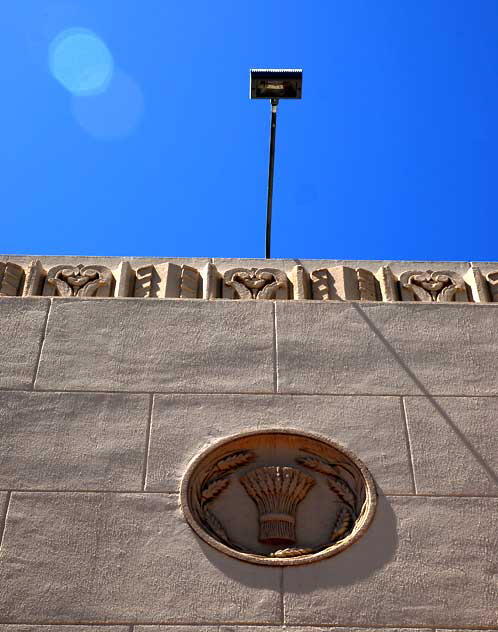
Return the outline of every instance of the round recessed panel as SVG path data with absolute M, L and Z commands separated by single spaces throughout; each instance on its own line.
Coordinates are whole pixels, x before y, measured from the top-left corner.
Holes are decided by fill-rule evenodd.
M 266 430 L 246 433 L 224 439 L 209 447 L 192 460 L 182 480 L 181 495 L 182 510 L 190 526 L 206 542 L 223 553 L 251 563 L 282 566 L 308 563 L 337 554 L 358 539 L 368 527 L 375 513 L 376 493 L 372 477 L 363 463 L 346 449 L 320 436 L 292 430 Z

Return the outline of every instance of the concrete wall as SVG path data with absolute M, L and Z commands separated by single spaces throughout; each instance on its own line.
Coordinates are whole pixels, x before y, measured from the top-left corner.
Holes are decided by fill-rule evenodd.
M 200 629 L 210 632 L 316 632 L 333 625 L 342 631 L 374 628 L 471 629 L 498 628 L 498 304 L 446 303 L 359 303 L 353 302 L 39 298 L 0 298 L 0 632 L 194 632 Z M 345 552 L 320 563 L 284 569 L 250 565 L 225 556 L 200 541 L 186 523 L 178 505 L 179 481 L 189 460 L 210 441 L 239 431 L 268 427 L 292 427 L 322 434 L 347 446 L 366 463 L 375 478 L 380 495 L 378 512 L 366 535 Z

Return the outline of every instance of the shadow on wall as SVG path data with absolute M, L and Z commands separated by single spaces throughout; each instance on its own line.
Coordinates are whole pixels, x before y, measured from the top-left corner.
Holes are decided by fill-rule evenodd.
M 453 421 L 447 413 L 410 368 L 393 346 L 357 303 L 351 302 L 353 307 L 371 330 L 382 343 L 391 355 L 419 389 L 421 394 L 426 398 L 437 412 L 472 455 L 478 464 L 482 467 L 491 482 L 498 486 L 498 475 L 464 434 Z
M 306 573 L 305 580 L 294 592 L 303 593 L 311 592 L 319 587 L 331 588 L 358 584 L 364 579 L 374 574 L 392 560 L 397 549 L 398 542 L 396 517 L 387 498 L 377 486 L 379 496 L 376 514 L 370 527 L 360 539 L 343 552 L 326 560 L 303 566 L 289 567 L 293 572 L 300 568 L 316 568 L 317 573 Z M 280 573 L 282 569 L 253 565 L 220 554 L 203 542 L 201 548 L 207 559 L 225 575 L 246 586 L 274 588 L 274 573 Z M 264 576 L 269 577 L 266 586 Z
M 451 417 L 407 364 L 401 355 L 378 327 L 371 319 L 367 313 L 357 301 L 344 301 L 337 292 L 334 291 L 334 280 L 330 275 L 328 281 L 330 287 L 330 291 L 336 301 L 350 304 L 369 329 L 382 344 L 395 361 L 415 385 L 420 392 L 420 395 L 424 396 L 441 418 L 465 447 L 485 473 L 490 482 L 494 485 L 498 487 L 498 472 L 490 465 L 479 451 L 461 430 Z M 295 265 L 303 265 L 301 259 L 294 259 Z

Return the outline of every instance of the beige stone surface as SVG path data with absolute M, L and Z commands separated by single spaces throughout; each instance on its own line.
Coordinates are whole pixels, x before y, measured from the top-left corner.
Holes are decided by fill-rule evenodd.
M 292 428 L 320 434 L 349 448 L 367 465 L 380 487 L 386 493 L 410 493 L 413 489 L 401 402 L 398 397 L 366 397 L 239 395 L 159 395 L 154 398 L 146 488 L 152 490 L 176 491 L 189 460 L 208 444 L 222 437 L 253 429 L 274 428 Z
M 48 625 L 16 624 L 8 625 L 10 624 L 0 625 L 0 632 L 130 632 L 130 626 L 98 626 L 76 625 Z M 170 627 L 170 632 L 175 632 L 171 629 Z
M 77 623 L 216 623 L 220 622 L 271 623 L 280 621 L 279 569 L 263 568 L 232 560 L 201 543 L 180 515 L 177 495 L 88 493 L 30 493 L 13 492 L 7 521 L 0 567 L 0 622 Z
M 134 627 L 134 632 L 219 632 L 219 626 L 206 626 L 202 625 L 202 627 L 197 626 L 181 625 L 149 625 L 143 626 L 139 625 Z M 253 626 L 253 630 L 255 629 Z
M 31 388 L 35 373 L 49 305 L 49 300 L 38 298 L 24 298 L 9 297 L 0 299 L 0 388 L 23 389 Z
M 498 393 L 496 375 L 498 371 L 498 313 L 495 305 L 447 304 L 430 303 L 376 304 L 300 302 L 277 302 L 277 353 L 279 390 L 284 393 L 395 394 L 489 395 Z
M 434 494 L 483 495 L 498 496 L 498 398 L 492 397 L 475 398 L 441 397 L 433 400 L 417 397 L 406 397 L 407 420 L 410 435 L 417 488 L 418 493 Z
M 135 268 L 150 264 L 159 265 L 163 263 L 171 262 L 179 265 L 183 264 L 199 268 L 199 269 L 206 265 L 210 259 L 206 257 L 191 258 L 171 257 L 143 257 L 109 256 L 51 255 L 12 255 L 9 254 L 5 255 L 0 255 L 0 260 L 10 261 L 22 266 L 27 267 L 32 260 L 39 260 L 47 270 L 53 266 L 61 264 L 65 264 L 69 266 L 81 264 L 86 265 L 103 265 L 113 270 L 117 270 L 119 266 L 123 261 L 127 261 Z
M 476 627 L 495 626 L 498 614 L 497 583 L 498 539 L 498 499 L 469 498 L 381 497 L 374 523 L 363 538 L 342 554 L 316 565 L 284 569 L 285 621 L 289 624 L 328 625 Z
M 141 490 L 146 444 L 146 432 L 149 414 L 150 395 L 142 395 L 91 393 L 0 392 L 0 489 L 94 489 Z
M 36 388 L 60 390 L 91 390 L 169 392 L 174 391 L 213 392 L 273 392 L 273 302 L 260 301 L 256 304 L 236 301 L 164 300 L 157 299 L 67 300 L 57 299 L 54 303 L 49 320 Z
M 411 632 L 416 630 L 412 628 L 372 628 L 364 627 L 360 628 L 356 627 L 335 627 L 332 629 L 329 627 L 317 627 L 301 626 L 297 627 L 289 626 L 236 626 L 228 625 L 230 626 L 221 625 L 218 632 Z M 417 632 L 430 632 L 430 629 L 417 628 Z M 143 632 L 147 632 L 144 628 Z
M 1 545 L 5 524 L 7 506 L 8 492 L 0 492 L 0 543 Z

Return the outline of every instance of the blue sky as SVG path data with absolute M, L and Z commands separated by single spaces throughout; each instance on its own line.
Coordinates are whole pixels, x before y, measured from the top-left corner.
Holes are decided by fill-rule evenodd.
M 0 253 L 244 257 L 264 257 L 269 118 L 268 102 L 248 100 L 249 67 L 304 68 L 303 101 L 280 103 L 278 120 L 272 253 L 274 257 L 349 259 L 498 260 L 498 2 L 494 0 L 249 0 L 17 0 L 2 7 L 1 70 L 3 85 L 1 102 L 0 193 L 3 208 Z M 95 59 L 83 46 L 59 51 L 59 70 L 69 83 L 69 91 L 53 68 L 54 50 L 70 29 L 96 36 L 102 48 Z

